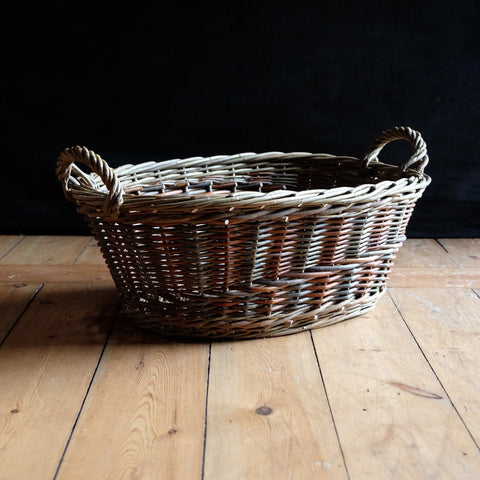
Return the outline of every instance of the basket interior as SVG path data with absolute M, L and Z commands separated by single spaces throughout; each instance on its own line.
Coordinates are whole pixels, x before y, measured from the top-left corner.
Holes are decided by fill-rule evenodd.
M 241 191 L 269 192 L 275 190 L 303 191 L 308 190 L 324 190 L 339 187 L 355 187 L 366 183 L 373 184 L 385 180 L 394 181 L 404 176 L 398 167 L 376 162 L 367 170 L 363 169 L 361 160 L 351 157 L 340 157 L 322 154 L 293 153 L 289 154 L 277 153 L 258 154 L 242 154 L 234 156 L 222 156 L 158 162 L 150 162 L 134 166 L 128 165 L 115 170 L 126 194 L 145 195 L 210 194 L 225 194 Z M 92 175 L 101 189 L 103 185 L 98 176 Z

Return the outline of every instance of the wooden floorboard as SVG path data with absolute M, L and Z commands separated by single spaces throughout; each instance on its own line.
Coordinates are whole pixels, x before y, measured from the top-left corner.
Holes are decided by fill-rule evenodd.
M 136 337 L 127 331 L 117 328 L 113 333 L 105 352 L 64 458 L 57 478 L 67 480 L 91 478 L 106 479 L 137 479 L 200 478 L 202 469 L 209 348 L 208 344 L 189 345 L 168 343 L 160 340 L 149 342 Z
M 13 248 L 4 256 L 0 260 L 0 264 L 7 265 L 15 264 L 38 265 L 60 265 L 71 264 L 79 256 L 90 241 L 89 237 L 79 236 L 74 237 L 54 236 L 30 236 L 24 238 L 17 248 Z
M 19 243 L 23 240 L 24 237 L 19 235 L 5 235 L 1 236 L 0 234 L 0 260 L 12 249 Z
M 0 479 L 35 479 L 52 478 L 57 468 L 96 367 L 115 311 L 116 295 L 112 289 L 97 288 L 76 284 L 65 285 L 52 283 L 44 286 L 0 348 L 0 410 L 2 414 L 0 428 Z
M 467 478 L 473 468 L 480 472 L 480 459 L 477 446 L 462 422 L 438 380 L 402 319 L 389 296 L 382 298 L 375 310 L 362 318 L 313 331 L 314 338 L 330 404 L 349 472 L 352 478 L 425 478 Z
M 0 322 L 0 343 L 2 343 L 11 329 L 17 321 L 41 287 L 40 284 L 9 283 L 5 284 L 0 283 L 0 303 L 1 307 Z
M 90 237 L 0 236 L 0 480 L 47 479 L 186 479 L 191 480 L 259 479 L 263 480 L 344 478 L 357 479 L 480 479 L 480 239 L 408 239 L 398 254 L 389 282 L 388 292 L 373 311 L 361 317 L 321 329 L 285 337 L 236 342 L 188 343 L 167 341 L 137 329 L 117 315 L 118 296 L 99 249 Z
M 460 415 L 478 445 L 480 444 L 480 299 L 472 290 L 455 288 L 449 289 L 392 289 L 391 294 L 408 327 L 417 340 L 419 346 Z
M 212 345 L 209 391 L 205 473 L 206 478 L 233 478 L 237 479 L 260 478 L 294 478 L 298 479 L 327 478 L 347 478 L 342 454 L 329 408 L 310 335 L 306 332 L 297 335 L 272 339 L 263 339 L 244 342 L 217 343 Z

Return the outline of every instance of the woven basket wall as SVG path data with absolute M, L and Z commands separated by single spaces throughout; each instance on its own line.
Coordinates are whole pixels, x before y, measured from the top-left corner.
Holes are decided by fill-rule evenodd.
M 416 202 L 431 180 L 422 172 L 428 161 L 425 143 L 419 133 L 402 126 L 382 133 L 374 142 L 363 159 L 322 154 L 269 152 L 262 154 L 246 153 L 230 156 L 203 157 L 128 165 L 113 169 L 98 155 L 83 147 L 68 148 L 61 153 L 56 168 L 66 196 L 86 218 L 100 246 L 121 297 L 123 312 L 141 326 L 168 335 L 203 338 L 249 338 L 282 335 L 322 326 L 359 315 L 373 308 L 385 289 L 388 275 L 397 251 L 405 239 L 405 231 Z M 405 139 L 413 145 L 414 154 L 400 167 L 380 162 L 377 157 L 384 145 L 395 139 Z M 86 174 L 74 162 L 86 165 L 94 173 Z

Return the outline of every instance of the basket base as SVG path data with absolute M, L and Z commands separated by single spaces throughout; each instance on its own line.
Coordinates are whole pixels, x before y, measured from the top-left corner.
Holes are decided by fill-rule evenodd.
M 187 311 L 182 313 L 177 310 L 175 315 L 167 308 L 160 311 L 153 311 L 149 305 L 141 308 L 123 303 L 121 314 L 139 327 L 162 336 L 210 341 L 223 339 L 234 340 L 261 338 L 289 335 L 334 324 L 366 313 L 374 308 L 378 300 L 386 291 L 385 287 L 374 294 L 339 303 L 323 305 L 319 308 L 295 312 L 295 314 L 284 315 L 280 314 L 262 318 L 237 318 L 221 317 L 206 320 L 196 316 L 189 316 Z

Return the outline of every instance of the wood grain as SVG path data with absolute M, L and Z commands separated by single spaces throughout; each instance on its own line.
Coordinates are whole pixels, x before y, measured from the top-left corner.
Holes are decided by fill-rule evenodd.
M 289 479 L 346 478 L 346 472 L 323 387 L 309 333 L 292 336 L 236 343 L 212 344 L 208 405 L 207 438 L 205 460 L 205 479 Z
M 52 479 L 98 361 L 116 306 L 116 294 L 112 288 L 91 288 L 81 285 L 49 284 L 42 289 L 0 349 L 0 479 Z
M 472 478 L 472 472 L 480 472 L 480 457 L 476 446 L 408 330 L 390 298 L 386 295 L 381 300 L 374 311 L 362 317 L 312 332 L 324 378 L 327 393 L 351 478 Z
M 480 288 L 480 268 L 397 268 L 393 267 L 391 274 L 387 282 L 387 288 L 422 288 L 426 287 L 435 288 L 464 287 L 462 288 Z
M 28 236 L 0 260 L 0 264 L 46 265 L 51 265 L 72 264 L 77 256 L 81 253 L 89 241 L 89 237 L 81 236 Z
M 394 268 L 420 268 L 422 269 L 430 267 L 443 268 L 456 268 L 457 264 L 447 253 L 440 243 L 433 239 L 407 239 L 402 247 L 398 251 L 394 264 Z
M 479 373 L 480 357 L 480 299 L 476 293 L 469 289 L 395 289 L 390 293 L 422 349 L 476 441 L 480 446 L 480 377 Z
M 170 344 L 157 340 L 150 343 L 138 343 L 129 335 L 117 335 L 107 347 L 70 445 L 59 471 L 58 479 L 72 480 L 85 478 L 102 480 L 111 479 L 201 479 L 208 363 L 208 344 L 187 345 L 183 344 Z
M 94 284 L 103 284 L 112 285 L 113 281 L 109 271 L 106 265 L 51 265 L 0 265 L 0 282 L 5 283 L 30 283 L 53 282 L 71 283 Z
M 439 241 L 447 251 L 449 256 L 455 261 L 458 266 L 462 268 L 469 267 L 480 267 L 480 239 L 476 238 L 472 238 L 468 239 L 440 239 Z
M 0 343 L 2 342 L 5 336 L 12 326 L 19 318 L 22 313 L 41 286 L 37 284 L 10 283 L 8 284 L 0 284 Z
M 92 237 L 89 241 L 78 257 L 76 259 L 74 263 L 76 265 L 105 265 L 105 260 L 96 242 Z
M 11 249 L 21 241 L 24 237 L 23 237 L 19 235 L 1 235 L 0 238 L 0 259 L 8 253 L 10 249 Z

